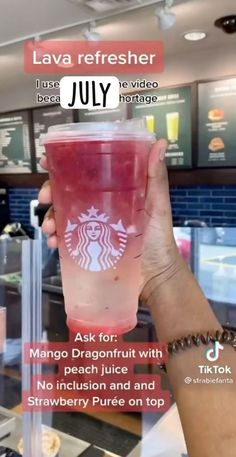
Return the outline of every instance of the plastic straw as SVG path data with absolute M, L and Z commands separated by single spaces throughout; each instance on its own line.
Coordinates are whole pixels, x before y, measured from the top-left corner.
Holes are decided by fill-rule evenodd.
M 33 343 L 41 341 L 42 333 L 42 253 L 41 230 L 38 230 L 38 235 L 36 240 L 26 240 L 22 242 L 22 368 L 22 389 L 29 391 L 31 382 L 31 377 L 35 375 L 41 375 L 41 364 L 37 364 L 33 363 L 24 365 L 23 361 L 24 347 L 24 343 Z M 31 412 L 23 412 L 23 429 L 24 457 L 42 457 L 42 441 L 41 437 L 42 417 L 42 412 L 29 411 Z M 32 396 L 35 393 L 31 390 Z

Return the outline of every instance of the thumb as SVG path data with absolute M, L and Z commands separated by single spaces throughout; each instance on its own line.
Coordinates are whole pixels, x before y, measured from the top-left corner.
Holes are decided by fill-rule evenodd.
M 150 216 L 160 218 L 164 218 L 166 222 L 172 227 L 172 217 L 169 190 L 168 175 L 166 166 L 165 161 L 165 155 L 167 147 L 167 140 L 161 139 L 156 142 L 152 147 L 149 157 L 148 170 L 148 178 L 146 200 L 146 210 Z

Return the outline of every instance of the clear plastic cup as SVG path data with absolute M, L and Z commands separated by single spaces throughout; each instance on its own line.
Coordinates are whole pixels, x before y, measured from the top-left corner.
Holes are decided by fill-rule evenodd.
M 153 137 L 146 129 L 144 119 L 135 119 L 129 121 L 119 122 L 79 123 L 50 127 L 47 134 L 42 139 L 47 154 L 58 238 L 63 290 L 67 317 L 67 325 L 72 332 L 92 333 L 122 334 L 135 327 L 137 320 L 136 316 L 141 275 L 140 271 L 143 237 L 145 226 L 145 195 L 146 189 L 148 156 Z

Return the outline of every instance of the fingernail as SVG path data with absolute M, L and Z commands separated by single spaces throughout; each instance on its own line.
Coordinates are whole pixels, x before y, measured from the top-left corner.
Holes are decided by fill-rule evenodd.
M 49 180 L 46 180 L 42 185 L 41 190 L 44 189 L 44 188 L 49 186 Z
M 164 148 L 162 148 L 160 152 L 160 153 L 159 157 L 160 161 L 164 161 L 165 157 L 166 149 Z
M 41 194 L 40 196 L 42 189 L 42 187 L 39 191 L 38 195 L 38 199 L 42 198 L 41 197 Z

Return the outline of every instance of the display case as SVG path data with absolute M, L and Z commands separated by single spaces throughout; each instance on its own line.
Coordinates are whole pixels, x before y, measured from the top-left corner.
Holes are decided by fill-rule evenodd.
M 39 230 L 37 240 L 18 238 L 0 240 L 0 323 L 1 333 L 0 350 L 1 354 L 0 379 L 0 446 L 18 450 L 20 437 L 24 436 L 26 447 L 24 456 L 29 457 L 33 449 L 35 457 L 45 457 L 41 452 L 41 437 L 46 431 L 52 439 L 60 440 L 59 457 L 76 457 L 82 454 L 86 457 L 117 456 L 126 457 L 130 452 L 132 457 L 140 455 L 141 449 L 148 456 L 152 447 L 156 449 L 156 455 L 165 451 L 166 457 L 187 456 L 177 410 L 174 406 L 168 413 L 158 412 L 119 412 L 69 411 L 25 411 L 22 405 L 25 393 L 29 388 L 31 377 L 44 375 L 57 376 L 55 366 L 36 362 L 29 365 L 25 363 L 24 354 L 26 343 L 33 345 L 38 342 L 46 344 L 61 344 L 65 350 L 69 337 L 64 308 L 64 303 L 57 251 L 48 249 L 44 238 Z M 213 228 L 179 227 L 174 230 L 179 251 L 194 273 L 220 322 L 223 326 L 236 329 L 236 283 L 235 279 L 236 249 L 236 228 L 225 227 Z M 140 303 L 137 328 L 125 335 L 124 340 L 132 346 L 138 342 L 153 344 L 156 340 L 153 322 L 148 310 Z M 137 366 L 137 373 L 156 375 L 160 376 L 162 389 L 170 390 L 167 374 L 157 365 Z M 174 438 L 170 428 L 176 423 L 176 432 Z M 174 396 L 170 393 L 170 404 L 174 404 Z M 4 423 L 1 429 L 1 419 Z
M 60 448 L 56 454 L 48 454 L 48 457 L 65 457 L 69 455 L 76 457 L 80 455 L 91 457 L 112 456 L 116 455 L 125 456 L 134 449 L 142 437 L 163 414 L 115 413 L 62 411 L 55 412 L 25 411 L 23 404 L 25 393 L 29 387 L 32 376 L 40 376 L 40 372 L 55 376 L 55 367 L 51 367 L 46 363 L 37 363 L 27 364 L 24 357 L 25 347 L 28 343 L 33 347 L 37 342 L 62 344 L 66 344 L 69 336 L 67 329 L 57 251 L 48 250 L 45 239 L 39 230 L 37 241 L 23 238 L 0 239 L 0 319 L 2 306 L 7 311 L 6 326 L 5 351 L 2 357 L 0 377 L 1 396 L 0 401 L 0 420 L 2 415 L 9 424 L 9 428 L 1 437 L 1 422 L 0 426 L 0 452 L 3 447 L 10 448 L 16 451 L 21 449 L 20 439 L 24 436 L 24 457 L 32 456 L 43 457 L 41 446 L 42 435 L 47 432 L 51 441 L 55 433 L 60 443 Z M 154 341 L 154 330 L 150 316 L 145 312 L 136 329 L 125 336 L 128 343 Z M 162 374 L 166 388 L 168 384 L 165 373 Z M 150 367 L 143 368 L 144 372 L 150 372 Z
M 174 229 L 177 244 L 181 253 L 190 266 L 213 310 L 222 326 L 229 327 L 236 330 L 236 228 L 224 226 L 222 227 L 196 227 L 192 228 L 188 227 L 180 227 Z

